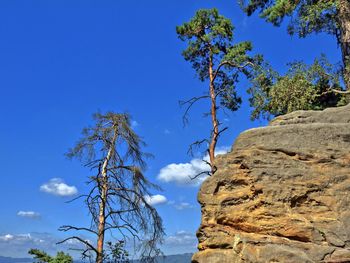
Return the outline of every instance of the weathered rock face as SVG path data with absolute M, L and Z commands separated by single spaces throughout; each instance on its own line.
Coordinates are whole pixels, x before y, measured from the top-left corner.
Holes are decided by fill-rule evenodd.
M 249 130 L 240 135 L 234 145 L 232 152 L 217 158 L 218 171 L 203 183 L 198 198 L 202 208 L 202 222 L 197 234 L 199 241 L 199 251 L 192 258 L 192 263 L 259 262 L 350 262 L 350 105 L 347 106 L 319 111 L 300 111 L 276 118 L 266 127 Z

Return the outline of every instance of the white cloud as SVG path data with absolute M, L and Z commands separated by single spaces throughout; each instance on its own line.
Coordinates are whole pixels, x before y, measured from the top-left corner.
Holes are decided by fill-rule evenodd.
M 167 198 L 165 196 L 157 194 L 158 195 L 154 195 L 150 196 L 148 195 L 144 196 L 145 200 L 149 205 L 153 206 L 166 203 L 167 202 Z
M 171 133 L 170 130 L 166 129 L 164 129 L 164 134 L 168 135 L 169 134 Z
M 82 244 L 81 241 L 80 241 L 76 239 L 70 239 L 66 241 L 65 244 L 70 245 L 80 245 Z M 94 244 L 91 240 L 87 239 L 84 239 L 84 241 L 85 241 L 92 245 Z
M 55 244 L 60 241 L 64 238 L 53 235 L 49 233 L 43 233 L 31 232 L 33 233 L 11 234 L 0 235 L 0 253 L 2 256 L 21 257 L 28 257 L 27 251 L 32 248 L 36 248 L 44 251 L 50 254 L 55 254 L 59 249 L 60 251 L 70 249 L 68 248 L 78 249 L 83 247 L 80 243 L 76 242 L 69 242 L 59 245 Z M 81 255 L 72 251 L 72 256 L 79 256 Z M 85 240 L 87 239 L 82 236 L 79 236 Z
M 77 194 L 77 188 L 74 186 L 70 186 L 66 184 L 65 184 L 63 180 L 59 178 L 54 178 L 49 181 L 50 182 L 43 184 L 44 185 L 40 186 L 40 190 L 47 193 L 59 196 L 71 196 Z
M 209 171 L 210 167 L 206 163 L 199 159 L 194 159 L 187 163 L 173 163 L 168 165 L 161 169 L 159 174 L 157 178 L 161 181 L 166 182 L 174 182 L 179 185 L 197 185 L 201 183 L 207 177 L 205 174 L 198 176 L 195 180 L 190 179 L 195 176 L 204 171 Z
M 174 207 L 178 210 L 190 209 L 194 207 L 194 206 L 189 203 L 185 202 L 182 202 L 178 204 L 174 204 Z
M 30 233 L 26 234 L 18 234 L 16 235 L 8 234 L 1 236 L 0 237 L 0 241 L 15 242 L 21 242 L 30 240 L 34 240 L 33 239 Z
M 197 239 L 194 233 L 187 232 L 187 231 L 182 230 L 177 232 L 173 235 L 168 236 L 165 240 L 165 244 L 168 245 L 177 246 L 175 245 L 186 246 L 196 246 L 197 243 Z
M 17 216 L 31 218 L 35 219 L 36 218 L 40 218 L 40 214 L 36 212 L 32 211 L 19 211 L 17 214 Z
M 160 181 L 169 183 L 170 182 L 174 182 L 178 185 L 198 186 L 209 176 L 203 172 L 210 171 L 210 166 L 202 160 L 209 161 L 209 157 L 207 154 L 203 159 L 203 160 L 196 158 L 191 160 L 189 163 L 173 163 L 166 166 L 161 169 L 157 177 Z M 228 152 L 230 148 L 228 147 L 219 147 L 216 152 L 216 155 L 224 154 Z M 196 177 L 195 179 L 190 179 Z
M 10 234 L 5 234 L 7 235 L 0 236 L 0 240 L 3 241 L 8 241 L 14 239 L 14 236 Z

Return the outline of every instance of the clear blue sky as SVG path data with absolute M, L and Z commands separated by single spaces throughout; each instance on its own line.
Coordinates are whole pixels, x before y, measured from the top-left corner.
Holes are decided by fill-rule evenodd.
M 209 129 L 209 119 L 203 118 L 201 113 L 207 104 L 198 105 L 192 112 L 189 127 L 183 128 L 181 117 L 183 112 L 177 102 L 205 92 L 206 85 L 198 81 L 190 65 L 180 56 L 184 45 L 176 36 L 175 27 L 189 20 L 197 9 L 217 7 L 222 14 L 231 19 L 236 28 L 235 41 L 252 40 L 256 53 L 261 53 L 279 70 L 283 72 L 288 61 L 299 60 L 311 61 L 323 52 L 335 63 L 341 57 L 334 38 L 323 35 L 313 36 L 306 39 L 290 38 L 284 28 L 276 28 L 256 17 L 248 18 L 243 14 L 235 0 L 162 0 L 137 1 L 43 0 L 1 0 L 0 5 L 0 145 L 1 181 L 0 204 L 0 256 L 25 256 L 29 247 L 43 248 L 50 252 L 57 248 L 51 245 L 67 234 L 57 232 L 59 226 L 65 224 L 87 225 L 89 221 L 86 210 L 80 202 L 65 204 L 71 197 L 60 195 L 86 191 L 85 182 L 89 172 L 77 162 L 67 160 L 63 155 L 80 136 L 81 129 L 91 123 L 91 114 L 97 111 L 129 112 L 133 116 L 135 129 L 148 144 L 147 150 L 155 155 L 155 159 L 149 161 L 148 177 L 163 187 L 164 191 L 153 193 L 163 195 L 167 201 L 156 206 L 163 219 L 167 234 L 164 250 L 166 254 L 193 252 L 196 246 L 195 232 L 200 222 L 200 209 L 196 199 L 198 186 L 180 185 L 184 178 L 171 177 L 169 182 L 159 180 L 160 169 L 169 166 L 167 172 L 180 167 L 192 168 L 196 165 L 186 153 L 189 143 L 207 136 Z M 240 132 L 248 128 L 265 125 L 265 121 L 251 122 L 245 92 L 248 83 L 242 82 L 238 89 L 246 101 L 240 110 L 225 117 L 229 129 L 219 143 L 221 147 L 229 147 Z M 53 188 L 55 181 L 63 187 L 59 193 Z M 49 184 L 52 178 L 59 178 Z

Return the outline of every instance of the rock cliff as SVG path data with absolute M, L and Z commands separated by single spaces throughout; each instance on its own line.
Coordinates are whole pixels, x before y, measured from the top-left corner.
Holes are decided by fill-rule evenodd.
M 261 262 L 350 262 L 350 105 L 344 107 L 332 108 L 321 111 L 299 111 L 275 118 L 267 127 L 253 129 L 243 132 L 236 141 L 231 152 L 217 158 L 218 171 L 204 182 L 198 196 L 202 209 L 202 222 L 197 234 L 199 242 L 199 250 L 192 258 L 192 263 Z

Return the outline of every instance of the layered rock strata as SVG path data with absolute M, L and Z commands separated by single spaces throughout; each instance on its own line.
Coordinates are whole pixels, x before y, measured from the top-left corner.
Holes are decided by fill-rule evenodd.
M 350 262 L 350 105 L 344 107 L 332 108 L 321 111 L 299 111 L 275 118 L 267 127 L 253 129 L 243 132 L 236 141 L 231 152 L 217 158 L 218 171 L 211 177 L 204 181 L 198 196 L 202 209 L 202 222 L 197 234 L 199 242 L 199 250 L 192 258 L 192 263 L 277 262 Z

